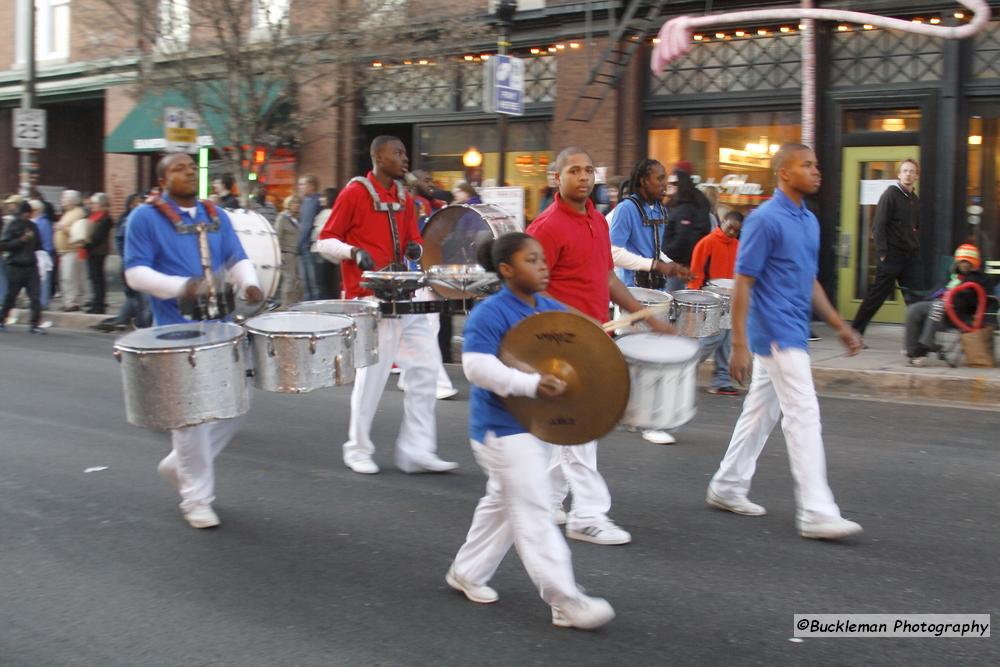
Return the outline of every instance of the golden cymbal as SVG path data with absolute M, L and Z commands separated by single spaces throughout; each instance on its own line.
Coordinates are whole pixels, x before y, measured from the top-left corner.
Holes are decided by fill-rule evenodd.
M 550 311 L 529 316 L 509 330 L 501 342 L 499 358 L 506 364 L 523 371 L 554 375 L 568 384 L 565 393 L 553 398 L 507 397 L 503 399 L 505 406 L 528 431 L 545 442 L 563 445 L 583 444 L 606 435 L 620 420 L 628 403 L 630 387 L 628 367 L 618 347 L 597 324 L 583 316 L 563 311 Z

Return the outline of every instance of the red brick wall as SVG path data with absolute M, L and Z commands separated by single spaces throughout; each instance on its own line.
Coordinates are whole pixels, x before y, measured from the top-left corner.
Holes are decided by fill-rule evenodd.
M 17 15 L 16 8 L 17 0 L 7 0 L 0 3 L 0 71 L 13 68 L 16 55 L 16 23 Z
M 138 157 L 134 155 L 106 153 L 105 157 L 104 172 L 104 188 L 111 198 L 113 216 L 117 216 L 123 210 L 125 199 L 139 188 L 137 181 Z M 105 101 L 104 132 L 105 136 L 111 133 L 129 113 L 136 103 L 136 99 L 131 95 L 132 89 L 126 86 L 118 86 L 107 89 Z

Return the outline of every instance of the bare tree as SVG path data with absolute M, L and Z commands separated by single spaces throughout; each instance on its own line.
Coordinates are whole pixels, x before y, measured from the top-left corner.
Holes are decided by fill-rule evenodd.
M 123 46 L 123 51 L 138 56 L 136 93 L 177 91 L 203 119 L 217 119 L 208 127 L 229 171 L 238 179 L 241 193 L 247 193 L 251 170 L 264 167 L 278 148 L 300 146 L 306 139 L 307 129 L 337 107 L 356 103 L 363 92 L 364 71 L 376 63 L 432 58 L 450 62 L 463 46 L 489 44 L 485 6 L 420 2 L 408 0 L 145 0 L 90 0 L 95 9 L 78 19 L 94 43 Z M 264 150 L 264 161 L 255 163 L 253 152 Z

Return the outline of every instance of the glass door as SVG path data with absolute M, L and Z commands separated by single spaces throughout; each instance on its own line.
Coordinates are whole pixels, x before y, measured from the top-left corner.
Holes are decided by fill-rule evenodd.
M 908 157 L 919 161 L 919 148 L 915 146 L 882 146 L 878 147 L 852 147 L 843 149 L 840 234 L 838 253 L 838 308 L 844 319 L 852 319 L 874 278 L 878 260 L 872 234 L 872 223 L 877 202 L 883 191 L 895 182 L 899 162 Z M 872 321 L 878 322 L 903 323 L 906 307 L 897 287 L 893 294 L 878 311 Z

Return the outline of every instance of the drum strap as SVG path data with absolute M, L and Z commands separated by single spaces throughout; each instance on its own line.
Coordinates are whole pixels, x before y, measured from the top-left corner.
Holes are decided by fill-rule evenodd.
M 665 222 L 662 218 L 658 220 L 650 220 L 639 197 L 634 193 L 627 196 L 627 200 L 632 202 L 637 208 L 641 218 L 643 226 L 650 228 L 652 233 L 653 251 L 652 263 L 649 271 L 636 271 L 634 279 L 637 286 L 655 289 L 662 289 L 665 285 L 665 278 L 653 271 L 660 254 L 660 227 Z
M 400 248 L 398 227 L 393 213 L 404 209 L 406 202 L 406 191 L 402 182 L 396 181 L 398 201 L 389 203 L 383 202 L 376 192 L 374 186 L 367 177 L 354 177 L 348 183 L 359 183 L 365 187 L 371 197 L 375 211 L 387 213 L 393 250 L 393 264 L 403 266 Z
M 176 209 L 171 206 L 157 194 L 147 199 L 146 202 L 155 208 L 174 225 L 176 232 L 182 234 L 195 234 L 199 232 L 198 225 L 193 225 L 185 224 L 182 220 Z M 215 204 L 209 200 L 204 199 L 200 201 L 206 211 L 211 223 L 205 226 L 206 231 L 211 232 L 217 231 L 220 227 L 221 223 Z

